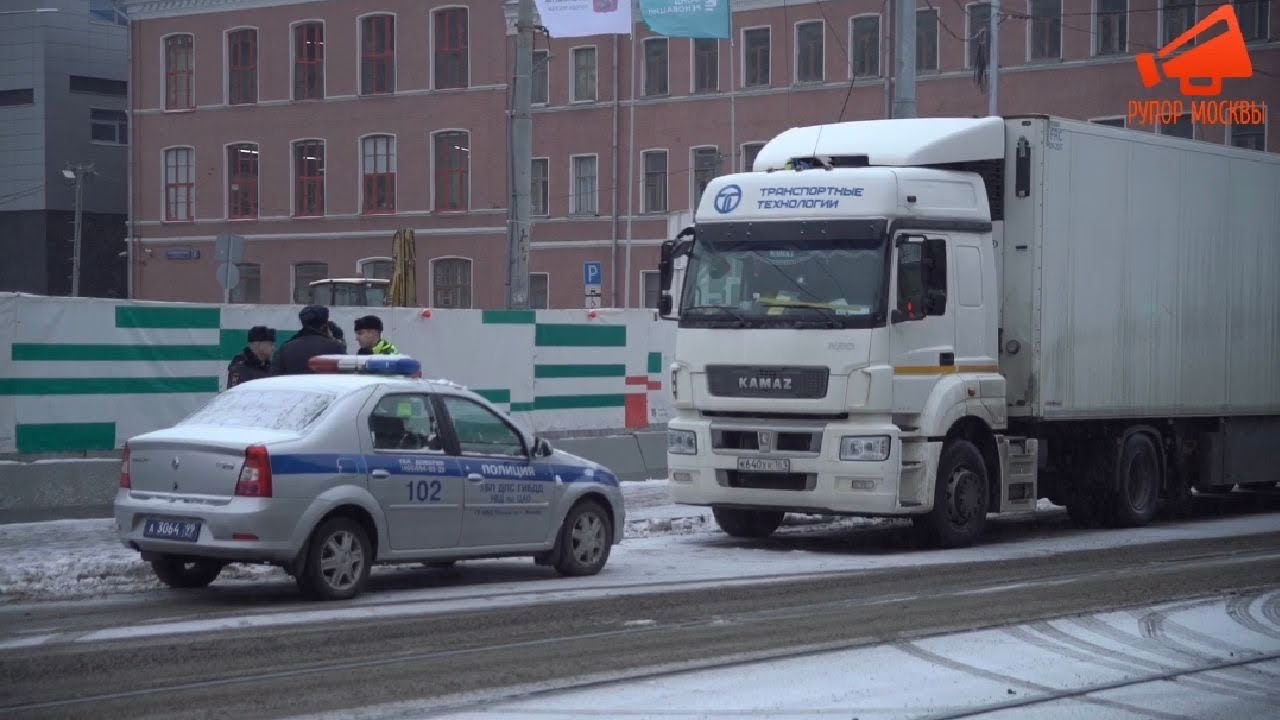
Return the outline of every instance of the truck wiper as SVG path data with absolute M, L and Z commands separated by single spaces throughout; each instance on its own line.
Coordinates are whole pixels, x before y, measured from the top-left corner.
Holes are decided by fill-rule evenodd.
M 758 299 L 760 304 L 770 308 L 775 307 L 805 309 L 816 310 L 829 317 L 823 326 L 834 328 L 841 326 L 841 316 L 833 307 L 827 304 L 802 301 L 769 299 Z
M 691 311 L 714 311 L 720 314 L 728 315 L 738 322 L 742 326 L 747 326 L 747 319 L 738 311 L 730 307 L 714 305 L 696 305 L 682 309 L 682 314 Z

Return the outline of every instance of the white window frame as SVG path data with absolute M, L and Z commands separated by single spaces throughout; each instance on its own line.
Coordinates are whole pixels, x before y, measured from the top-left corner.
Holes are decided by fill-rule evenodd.
M 1193 113 L 1189 109 L 1177 117 L 1187 116 L 1190 120 L 1191 132 L 1190 140 L 1198 140 L 1197 131 L 1198 127 L 1195 121 Z M 1157 120 L 1156 129 L 1156 134 L 1165 135 L 1163 131 L 1165 125 Z
M 1155 30 L 1156 34 L 1155 43 L 1156 48 L 1162 47 L 1165 42 L 1163 38 L 1165 4 L 1168 0 L 1156 0 L 1156 19 L 1157 21 Z M 1195 23 L 1198 22 L 1200 14 L 1200 5 L 1199 0 L 1193 0 L 1192 5 L 1192 17 L 1189 27 L 1194 27 Z M 1132 8 L 1130 8 L 1130 14 L 1132 14 Z M 1171 41 L 1176 38 L 1168 38 Z
M 546 308 L 529 308 L 532 309 L 552 309 L 551 296 L 551 273 L 547 272 L 530 272 L 530 290 L 532 287 L 532 277 L 536 275 L 543 276 L 546 280 Z M 530 300 L 532 297 L 532 292 L 530 292 Z
M 772 25 L 757 25 L 739 29 L 739 51 L 737 60 L 740 64 L 741 71 L 738 75 L 738 83 L 739 89 L 764 89 L 773 87 L 772 64 L 772 53 L 773 49 L 772 38 Z M 758 30 L 767 30 L 769 39 L 769 48 L 768 59 L 769 77 L 767 83 L 760 85 L 746 85 L 746 52 L 747 48 L 746 39 L 746 33 Z
M 740 167 L 738 172 L 751 172 L 752 168 L 745 165 L 745 154 L 747 146 L 759 145 L 761 151 L 768 141 L 749 141 L 740 144 L 737 162 Z
M 645 279 L 651 276 L 656 277 L 659 284 L 658 289 L 658 299 L 660 304 L 661 300 L 662 288 L 660 284 L 661 280 L 659 271 L 641 270 L 638 287 L 639 296 L 636 300 L 636 307 L 647 310 L 651 309 L 656 310 L 656 308 L 649 308 L 645 302 Z
M 551 105 L 551 67 L 550 62 L 552 58 L 550 50 L 533 50 L 533 64 L 531 68 L 530 80 L 532 89 L 533 72 L 532 68 L 536 67 L 537 63 L 537 57 L 540 53 L 546 56 L 545 69 L 544 76 L 546 80 L 546 101 L 542 102 L 531 102 L 532 106 L 537 107 L 543 107 Z
M 229 37 L 232 33 L 243 30 L 253 30 L 255 34 L 255 101 L 251 103 L 242 103 L 233 107 L 260 105 L 264 100 L 262 90 L 262 58 L 261 43 L 262 33 L 259 27 L 251 25 L 239 25 L 222 30 L 222 69 L 221 73 L 222 97 L 222 105 L 230 107 L 230 92 Z M 193 41 L 193 80 L 194 76 L 194 39 Z M 194 104 L 194 82 L 193 82 L 193 106 Z
M 580 217 L 597 217 L 600 213 L 599 191 L 600 181 L 600 165 L 598 153 L 579 153 L 570 155 L 569 166 L 569 182 L 570 192 L 569 215 Z M 594 201 L 594 211 L 589 213 L 581 211 L 577 206 L 577 186 L 575 172 L 575 158 L 592 158 L 595 164 L 595 179 L 593 191 Z
M 697 80 L 697 68 L 696 39 L 689 39 L 689 95 L 708 95 L 721 92 L 721 70 L 720 61 L 721 57 L 719 41 L 716 41 L 716 71 L 715 75 L 716 79 L 715 87 L 711 89 L 699 91 L 696 84 Z
M 163 147 L 160 154 L 161 174 L 162 179 L 160 193 L 162 197 L 160 219 L 162 223 L 172 224 L 189 223 L 196 222 L 196 148 L 189 144 L 182 144 Z M 167 158 L 168 153 L 174 150 L 191 150 L 191 160 L 190 164 L 192 183 L 190 202 L 190 219 L 168 219 L 168 198 L 167 193 L 168 177 L 167 173 L 168 169 Z
M 689 177 L 688 190 L 689 208 L 691 212 L 696 212 L 697 206 L 697 177 L 696 154 L 698 150 L 704 150 L 709 149 L 714 151 L 717 156 L 717 165 L 721 160 L 718 145 L 710 144 L 703 144 L 691 146 L 689 152 Z
M 473 59 L 474 53 L 471 9 L 468 5 L 456 4 L 444 5 L 431 8 L 429 20 L 429 56 L 428 65 L 429 77 L 428 82 L 430 88 L 434 91 L 439 90 L 448 92 L 462 91 L 473 87 Z M 441 12 L 453 9 L 461 9 L 467 12 L 466 42 L 467 84 L 460 88 L 436 88 L 435 83 L 436 40 L 437 36 L 435 31 L 437 19 Z
M 1028 19 L 1025 23 L 1025 55 L 1024 62 L 1040 64 L 1046 63 L 1061 62 L 1065 55 L 1066 5 L 1065 0 L 1056 0 L 1059 5 L 1059 39 L 1058 55 L 1054 57 L 1032 58 L 1032 45 L 1033 37 L 1032 32 L 1034 21 L 1032 14 L 1032 0 L 1026 0 L 1026 14 Z M 1091 41 L 1096 43 L 1096 36 L 1090 32 Z
M 530 176 L 532 181 L 533 176 L 532 170 L 533 164 L 539 161 L 543 161 L 546 165 L 546 171 L 544 177 L 547 187 L 545 213 L 540 215 L 536 213 L 536 208 L 532 208 L 532 187 L 530 188 L 531 196 L 531 213 L 533 217 L 549 217 L 553 214 L 551 213 L 552 199 L 551 164 L 549 157 L 544 156 L 531 158 L 531 167 Z
M 599 102 L 599 53 L 597 45 L 583 45 L 570 48 L 570 66 L 569 70 L 570 78 L 570 104 L 589 104 Z M 577 97 L 578 86 L 577 81 L 577 53 L 582 50 L 591 50 L 594 59 L 593 84 L 593 96 L 590 100 Z
M 925 7 L 923 8 L 917 8 L 917 25 L 919 28 L 919 17 L 921 13 L 932 11 L 934 14 L 934 33 L 935 37 L 934 50 L 934 61 L 932 69 L 920 70 L 917 72 L 932 73 L 941 73 L 941 15 L 940 10 L 936 7 Z M 881 31 L 882 43 L 887 33 L 883 29 L 884 23 L 884 19 L 881 15 Z M 881 54 L 882 65 L 883 65 L 884 53 Z M 883 78 L 883 67 L 881 75 Z M 852 49 L 852 42 L 850 46 Z
M 159 46 L 161 74 L 160 91 L 160 106 L 163 112 L 179 113 L 194 112 L 198 107 L 196 91 L 196 81 L 197 77 L 196 66 L 197 59 L 195 33 L 191 32 L 173 32 L 162 35 Z M 191 49 L 191 76 L 190 80 L 192 104 L 190 108 L 168 108 L 168 90 L 167 86 L 168 72 L 166 47 L 168 38 L 176 36 L 191 36 L 192 40 Z
M 794 22 L 792 28 L 792 40 L 793 48 L 792 57 L 792 72 L 793 84 L 800 85 L 818 85 L 826 82 L 826 23 L 824 18 L 808 18 Z M 821 25 L 821 38 L 820 71 L 818 80 L 800 80 L 799 75 L 800 55 L 799 30 L 802 25 L 811 25 L 816 24 Z M 770 56 L 772 53 L 772 42 L 770 48 Z
M 642 91 L 638 99 L 651 98 L 666 98 L 671 96 L 671 47 L 670 38 L 663 36 L 650 36 L 643 39 L 641 43 L 640 65 L 641 73 L 641 82 L 640 87 Z M 650 95 L 647 91 L 649 75 L 649 70 L 647 62 L 647 48 L 650 42 L 663 42 L 666 49 L 666 92 Z
M 1090 51 L 1090 57 L 1117 57 L 1129 54 L 1131 45 L 1131 37 L 1133 24 L 1132 19 L 1132 0 L 1123 0 L 1125 7 L 1124 13 L 1125 19 L 1125 32 L 1123 40 L 1123 46 L 1118 53 L 1104 55 L 1100 55 L 1098 25 L 1100 15 L 1099 0 L 1090 0 L 1091 4 L 1090 16 L 1091 24 L 1090 40 L 1091 44 Z
M 468 288 L 469 302 L 467 308 L 448 308 L 452 309 L 471 309 L 475 307 L 475 288 L 474 284 L 475 270 L 475 259 L 459 255 L 447 255 L 430 259 L 429 263 L 428 294 L 430 302 L 429 307 L 435 307 L 435 275 L 434 271 L 438 262 L 450 260 L 467 260 L 468 276 L 467 286 Z
M 390 10 L 377 10 L 357 15 L 354 28 L 355 34 L 355 73 L 354 94 L 357 98 L 393 96 L 401 92 L 399 80 L 399 52 L 401 48 L 399 33 L 401 29 L 398 13 Z M 393 19 L 393 25 L 392 88 L 391 92 L 364 94 L 362 84 L 362 63 L 363 59 L 362 46 L 362 25 L 365 18 L 383 15 L 390 15 Z
M 1269 146 L 1269 107 L 1262 105 L 1264 116 L 1262 125 L 1263 141 L 1263 146 L 1262 151 L 1267 153 Z M 1232 134 L 1235 124 L 1228 121 L 1224 138 L 1224 143 L 1229 147 L 1235 148 L 1236 146 L 1232 142 Z M 1236 148 L 1242 150 L 1245 148 Z
M 671 167 L 670 163 L 671 155 L 669 148 L 659 147 L 641 149 L 639 154 L 641 175 L 640 180 L 641 215 L 658 214 L 664 214 L 672 212 L 671 204 Z M 664 175 L 665 179 L 665 200 L 666 207 L 661 210 L 653 210 L 647 206 L 645 185 L 647 172 L 645 162 L 646 156 L 653 153 L 663 153 L 666 159 Z
M 223 145 L 221 151 L 220 163 L 223 169 L 222 178 L 222 219 L 227 222 L 252 222 L 260 220 L 263 216 L 261 199 L 262 195 L 262 158 L 263 152 L 261 142 L 256 140 L 234 140 Z M 256 203 L 257 215 L 251 218 L 231 218 L 230 213 L 229 181 L 230 177 L 230 164 L 228 160 L 228 154 L 229 148 L 237 145 L 253 145 L 258 151 L 259 156 L 257 181 L 256 185 L 257 193 Z
M 883 18 L 880 13 L 863 13 L 849 17 L 848 28 L 848 41 L 849 55 L 847 65 L 848 77 L 852 80 L 875 80 L 884 76 L 883 62 L 885 47 L 885 34 Z M 855 21 L 873 16 L 877 21 L 877 72 L 873 75 L 855 76 L 854 69 L 855 36 L 854 31 Z
M 329 95 L 327 85 L 329 77 L 328 67 L 329 51 L 327 22 L 320 18 L 311 18 L 291 22 L 289 26 L 289 88 L 288 93 L 290 102 L 315 102 L 328 99 Z M 293 96 L 297 81 L 296 75 L 297 65 L 297 44 L 295 34 L 297 26 L 318 23 L 322 26 L 322 34 L 325 49 L 322 64 L 322 97 L 304 100 L 296 100 Z
M 472 142 L 472 131 L 462 128 L 440 128 L 429 133 L 429 153 L 430 163 L 429 167 L 431 176 L 429 184 L 430 192 L 430 199 L 429 206 L 433 213 L 453 215 L 471 212 L 473 205 Z M 467 149 L 463 153 L 466 158 L 467 191 L 466 208 L 459 210 L 444 210 L 435 208 L 437 175 L 436 139 L 438 135 L 451 132 L 465 133 L 467 142 Z M 399 185 L 397 174 L 397 191 Z
M 394 258 L 383 256 L 372 256 L 359 259 L 355 264 L 356 277 L 365 277 L 364 272 L 364 268 L 365 264 L 375 262 L 386 262 L 391 263 L 394 267 Z
M 971 8 L 975 6 L 988 5 L 990 12 L 994 10 L 992 3 L 988 0 L 981 0 L 983 1 L 971 2 L 964 5 L 964 24 L 965 30 L 963 47 L 964 57 L 964 69 L 969 70 L 973 68 L 972 60 L 973 52 L 973 39 L 977 29 L 971 27 Z
M 399 214 L 401 210 L 399 200 L 400 183 L 398 157 L 399 146 L 397 133 L 391 132 L 370 132 L 357 137 L 357 163 L 356 201 L 357 215 L 365 215 L 363 178 L 364 174 L 364 154 L 363 147 L 366 139 L 377 137 L 389 137 L 391 141 L 391 163 L 397 168 L 394 172 L 396 177 L 395 188 L 393 199 L 394 211 L 390 213 L 373 213 L 372 216 L 391 215 Z
M 309 260 L 294 262 L 290 264 L 290 304 L 298 304 L 293 300 L 297 297 L 298 284 L 297 269 L 299 265 L 318 265 L 323 264 L 325 267 L 325 276 L 332 277 L 329 271 L 329 265 L 327 261 Z
M 327 138 L 308 136 L 291 139 L 288 144 L 289 152 L 289 176 L 290 180 L 289 199 L 289 216 L 293 218 L 308 219 L 324 217 L 329 214 L 330 207 L 328 197 L 329 187 L 327 165 L 329 156 Z M 307 141 L 318 141 L 322 143 L 324 155 L 323 161 L 324 165 L 323 197 L 322 201 L 324 212 L 320 215 L 297 215 L 296 199 L 298 175 L 295 154 L 295 144 Z

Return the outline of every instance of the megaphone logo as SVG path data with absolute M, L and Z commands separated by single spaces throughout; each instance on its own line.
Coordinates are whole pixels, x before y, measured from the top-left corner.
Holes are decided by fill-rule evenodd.
M 1213 97 L 1222 93 L 1222 80 L 1229 78 L 1250 78 L 1253 73 L 1251 62 L 1235 11 L 1231 3 L 1222 6 L 1155 53 L 1137 54 L 1136 61 L 1143 85 L 1150 89 L 1161 82 L 1161 68 L 1166 77 L 1179 79 L 1181 94 L 1194 97 Z M 1227 31 L 1171 58 L 1174 53 L 1221 22 L 1226 22 Z M 1195 84 L 1195 80 L 1207 80 L 1208 84 Z

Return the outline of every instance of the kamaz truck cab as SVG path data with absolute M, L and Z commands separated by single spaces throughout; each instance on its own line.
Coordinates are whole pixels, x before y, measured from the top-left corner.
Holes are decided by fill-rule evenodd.
M 752 171 L 720 177 L 710 182 L 696 211 L 694 226 L 664 245 L 660 270 L 665 290 L 659 315 L 679 321 L 669 383 L 674 414 L 668 425 L 668 461 L 673 498 L 677 503 L 711 506 L 720 528 L 737 537 L 764 537 L 778 528 L 785 512 L 912 518 L 935 544 L 954 547 L 975 541 L 989 512 L 1035 509 L 1035 441 L 1006 437 L 1005 381 L 998 368 L 998 261 L 989 193 L 1001 193 L 1006 157 L 1001 119 L 988 123 L 942 119 L 875 121 L 792 129 L 763 147 Z

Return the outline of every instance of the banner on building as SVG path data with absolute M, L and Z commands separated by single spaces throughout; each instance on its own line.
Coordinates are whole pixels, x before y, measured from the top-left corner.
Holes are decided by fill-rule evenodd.
M 630 34 L 632 30 L 632 0 L 534 0 L 542 23 L 553 38 L 569 38 L 608 34 Z
M 711 39 L 729 39 L 731 31 L 731 13 L 728 0 L 640 0 L 640 11 L 643 19 L 652 32 L 669 37 Z

